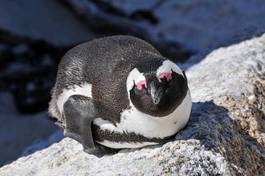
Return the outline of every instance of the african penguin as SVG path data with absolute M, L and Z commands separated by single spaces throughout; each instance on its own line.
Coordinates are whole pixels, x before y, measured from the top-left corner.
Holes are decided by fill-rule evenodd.
M 81 44 L 69 50 L 63 57 L 59 65 L 55 86 L 52 90 L 52 98 L 49 107 L 50 115 L 56 118 L 60 126 L 64 128 L 65 135 L 74 139 L 82 143 L 85 151 L 92 154 L 99 150 L 97 146 L 103 146 L 116 149 L 125 148 L 136 148 L 160 143 L 168 139 L 173 136 L 186 125 L 189 119 L 192 104 L 186 76 L 184 72 L 174 63 L 160 54 L 155 48 L 143 40 L 130 36 L 111 36 L 97 39 Z

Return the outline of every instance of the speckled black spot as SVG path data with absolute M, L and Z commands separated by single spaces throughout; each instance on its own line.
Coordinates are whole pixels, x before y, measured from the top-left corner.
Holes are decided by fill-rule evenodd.
M 93 133 L 93 137 L 95 141 L 101 141 L 106 140 L 114 142 L 129 142 L 127 143 L 134 142 L 149 142 L 164 143 L 172 139 L 174 136 L 169 136 L 165 138 L 148 138 L 138 134 L 134 133 L 121 133 L 110 131 L 100 129 L 98 126 L 94 125 L 93 125 L 92 129 Z

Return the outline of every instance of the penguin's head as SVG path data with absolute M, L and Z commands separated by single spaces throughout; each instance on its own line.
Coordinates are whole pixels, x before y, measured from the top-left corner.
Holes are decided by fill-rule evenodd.
M 146 62 L 140 63 L 130 72 L 127 78 L 127 89 L 130 101 L 130 103 L 140 111 L 146 114 L 157 117 L 161 117 L 166 116 L 173 112 L 182 102 L 186 95 L 188 90 L 187 80 L 185 74 L 176 64 L 169 60 L 165 60 L 155 59 L 150 62 Z

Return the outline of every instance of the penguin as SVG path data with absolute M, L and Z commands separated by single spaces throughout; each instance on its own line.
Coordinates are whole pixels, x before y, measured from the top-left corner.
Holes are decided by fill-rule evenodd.
M 141 39 L 135 37 L 123 35 L 111 36 L 95 39 L 85 43 L 80 44 L 69 50 L 62 58 L 59 65 L 55 84 L 51 92 L 51 100 L 49 104 L 49 112 L 52 117 L 56 118 L 57 122 L 64 130 L 64 135 L 74 139 L 81 143 L 85 152 L 97 155 L 102 149 L 101 147 L 114 149 L 131 148 L 140 148 L 145 146 L 154 145 L 165 142 L 173 136 L 187 124 L 190 116 L 192 103 L 187 79 L 184 73 L 175 63 L 161 55 L 152 45 Z

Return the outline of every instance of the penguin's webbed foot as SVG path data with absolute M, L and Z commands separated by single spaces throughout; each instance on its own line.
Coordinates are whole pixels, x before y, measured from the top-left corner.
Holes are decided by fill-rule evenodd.
M 73 95 L 69 97 L 69 99 L 65 102 L 64 107 L 64 114 L 66 123 L 65 136 L 72 138 L 76 140 L 82 144 L 85 152 L 92 154 L 96 156 L 101 156 L 101 149 L 97 146 L 95 144 L 93 139 L 91 127 L 92 125 L 92 121 L 95 119 L 96 115 L 94 104 L 91 98 L 80 95 Z
M 84 152 L 88 153 L 89 154 L 94 155 L 98 157 L 101 157 L 107 154 L 111 154 L 114 153 L 114 150 L 103 146 L 101 145 L 97 145 L 97 143 L 95 148 L 84 148 Z

